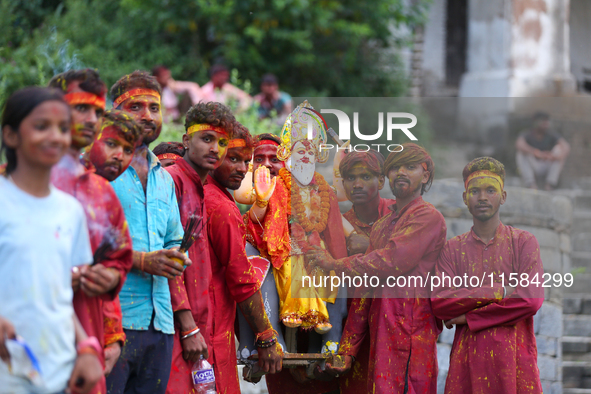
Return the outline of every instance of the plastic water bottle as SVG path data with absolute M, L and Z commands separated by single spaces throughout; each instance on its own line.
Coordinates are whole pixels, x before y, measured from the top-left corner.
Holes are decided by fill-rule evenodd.
M 216 394 L 215 381 L 215 377 L 214 372 L 212 367 L 207 360 L 200 356 L 200 359 L 193 365 L 191 374 L 192 374 L 193 383 L 197 394 Z

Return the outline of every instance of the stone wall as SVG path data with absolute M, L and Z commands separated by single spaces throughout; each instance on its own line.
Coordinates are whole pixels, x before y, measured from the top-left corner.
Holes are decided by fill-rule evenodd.
M 507 187 L 507 201 L 501 208 L 501 219 L 503 223 L 529 231 L 535 235 L 541 247 L 541 256 L 545 272 L 563 274 L 571 271 L 569 233 L 572 220 L 572 205 L 569 198 L 548 193 L 519 188 Z M 538 362 L 544 393 L 562 393 L 562 289 L 553 287 L 546 290 L 545 301 L 541 309 L 534 317 L 534 326 L 538 348 Z M 448 230 L 447 239 L 471 230 L 472 218 L 462 200 L 463 184 L 456 180 L 442 180 L 434 182 L 431 190 L 423 197 L 444 214 Z M 442 394 L 449 366 L 449 356 L 455 331 L 445 329 L 439 338 L 438 351 L 439 372 L 438 392 Z

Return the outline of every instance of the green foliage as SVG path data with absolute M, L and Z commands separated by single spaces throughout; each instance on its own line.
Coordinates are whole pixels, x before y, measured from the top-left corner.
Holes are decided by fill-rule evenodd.
M 150 69 L 159 63 L 168 66 L 176 79 L 206 83 L 209 66 L 223 60 L 229 67 L 238 69 L 245 79 L 257 87 L 262 73 L 271 72 L 278 76 L 282 89 L 295 96 L 392 96 L 405 94 L 406 81 L 398 56 L 391 49 L 406 44 L 393 34 L 401 26 L 410 26 L 421 21 L 424 15 L 426 0 L 418 1 L 414 7 L 405 6 L 403 0 L 254 0 L 248 1 L 226 0 L 43 0 L 0 0 L 0 26 L 3 33 L 0 37 L 0 100 L 9 92 L 26 85 L 45 83 L 55 73 L 73 67 L 96 67 L 109 85 L 115 82 L 119 77 L 136 69 Z

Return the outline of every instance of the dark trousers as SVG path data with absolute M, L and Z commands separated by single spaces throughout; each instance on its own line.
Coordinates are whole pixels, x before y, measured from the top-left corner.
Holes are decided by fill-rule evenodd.
M 153 319 L 147 331 L 131 330 L 124 329 L 126 336 L 126 340 L 119 359 L 107 379 L 107 389 L 109 394 L 165 394 L 171 369 L 173 344 L 173 335 L 154 330 Z

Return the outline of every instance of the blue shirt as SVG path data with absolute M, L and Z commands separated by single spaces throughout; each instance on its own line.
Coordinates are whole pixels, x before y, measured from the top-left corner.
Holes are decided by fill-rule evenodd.
M 180 246 L 183 235 L 183 231 L 172 177 L 161 166 L 157 158 L 152 152 L 148 151 L 148 164 L 149 168 L 145 193 L 138 174 L 131 165 L 124 173 L 111 183 L 121 203 L 128 223 L 134 251 L 148 252 Z M 134 268 L 128 275 L 119 295 L 123 317 L 122 324 L 124 328 L 135 330 L 148 330 L 153 312 L 155 312 L 154 326 L 156 330 L 169 334 L 174 334 L 173 314 L 169 289 L 168 279 L 161 276 L 149 275 Z

